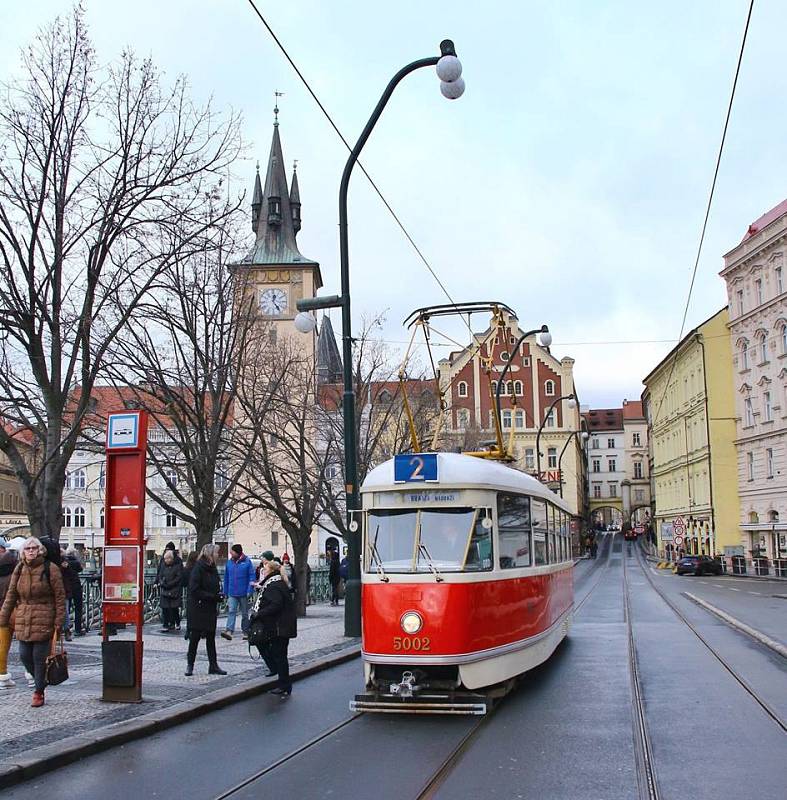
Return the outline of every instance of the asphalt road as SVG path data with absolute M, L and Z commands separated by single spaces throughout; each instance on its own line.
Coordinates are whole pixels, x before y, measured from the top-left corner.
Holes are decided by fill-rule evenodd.
M 647 575 L 674 600 L 708 640 L 783 719 L 787 719 L 787 662 L 681 596 L 687 579 L 651 574 L 633 547 L 610 535 L 603 540 L 597 560 L 580 562 L 575 569 L 577 612 L 571 634 L 547 663 L 527 674 L 478 730 L 462 757 L 433 795 L 440 798 L 559 798 L 616 800 L 641 797 L 635 762 L 627 624 L 624 599 L 624 563 L 628 580 L 632 623 L 658 782 L 662 798 L 782 800 L 787 794 L 787 736 L 657 594 Z M 4 792 L 4 799 L 78 795 L 83 800 L 123 797 L 212 799 L 238 786 L 231 798 L 412 798 L 477 719 L 364 714 L 256 780 L 254 774 L 351 717 L 347 703 L 363 684 L 359 660 L 297 682 L 288 701 L 264 694 L 152 737 L 109 751 Z M 737 607 L 735 594 L 691 578 L 690 589 L 708 592 L 708 602 L 725 598 L 728 613 L 773 615 L 774 638 L 779 627 L 778 608 L 762 611 L 774 598 L 747 596 Z

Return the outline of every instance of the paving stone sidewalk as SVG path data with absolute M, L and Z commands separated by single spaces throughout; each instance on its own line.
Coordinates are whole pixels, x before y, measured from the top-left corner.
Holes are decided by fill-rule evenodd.
M 30 708 L 32 690 L 27 687 L 15 642 L 9 655 L 9 671 L 16 682 L 16 687 L 0 691 L 0 766 L 14 755 L 31 748 L 64 740 L 75 734 L 95 731 L 106 725 L 131 719 L 216 689 L 223 689 L 264 674 L 262 661 L 251 659 L 247 643 L 242 640 L 238 620 L 236 633 L 231 643 L 216 635 L 219 665 L 228 672 L 227 676 L 209 676 L 204 641 L 200 642 L 193 678 L 184 677 L 187 643 L 181 634 L 161 634 L 159 623 L 144 626 L 143 702 L 138 704 L 105 703 L 101 699 L 102 672 L 100 635 L 93 631 L 66 644 L 69 660 L 69 680 L 59 686 L 49 687 L 46 692 L 46 705 L 40 709 Z M 359 640 L 344 637 L 344 608 L 320 604 L 308 606 L 307 617 L 298 620 L 298 636 L 290 642 L 289 654 L 292 667 L 359 644 Z M 122 632 L 112 639 L 132 638 L 133 634 Z M 224 630 L 224 618 L 220 618 L 217 631 Z

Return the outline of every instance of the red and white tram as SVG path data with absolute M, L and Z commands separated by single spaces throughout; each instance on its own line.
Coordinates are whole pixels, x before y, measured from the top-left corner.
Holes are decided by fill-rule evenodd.
M 366 690 L 351 703 L 353 710 L 484 714 L 493 697 L 506 693 L 517 676 L 547 660 L 570 629 L 573 611 L 573 572 L 568 505 L 534 478 L 498 462 L 454 453 L 403 454 L 371 470 L 363 485 L 362 645 Z

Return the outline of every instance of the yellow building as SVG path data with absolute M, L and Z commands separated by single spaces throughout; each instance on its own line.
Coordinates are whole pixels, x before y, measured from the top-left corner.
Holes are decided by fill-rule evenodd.
M 643 381 L 646 387 L 643 397 L 648 422 L 652 467 L 652 484 L 655 502 L 654 529 L 658 537 L 658 551 L 666 557 L 671 557 L 680 552 L 715 555 L 724 553 L 724 547 L 741 544 L 738 528 L 739 504 L 735 443 L 735 406 L 728 310 L 726 306 L 689 333 Z

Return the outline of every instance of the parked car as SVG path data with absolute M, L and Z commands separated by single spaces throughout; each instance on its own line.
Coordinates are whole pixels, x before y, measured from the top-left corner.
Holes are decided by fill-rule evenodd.
M 720 562 L 708 556 L 702 555 L 689 555 L 683 557 L 677 562 L 676 571 L 677 575 L 690 574 L 698 576 L 705 574 L 709 574 L 722 575 L 722 567 Z

